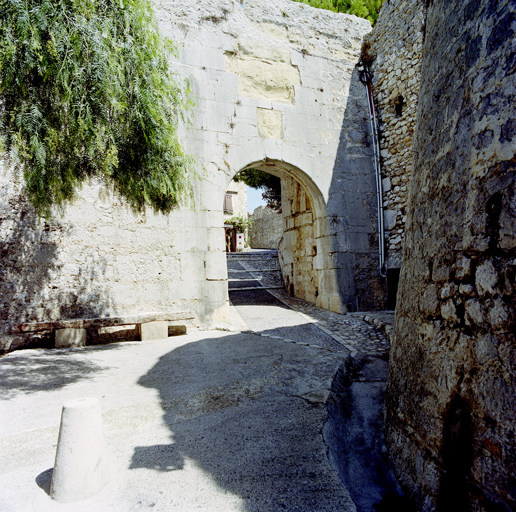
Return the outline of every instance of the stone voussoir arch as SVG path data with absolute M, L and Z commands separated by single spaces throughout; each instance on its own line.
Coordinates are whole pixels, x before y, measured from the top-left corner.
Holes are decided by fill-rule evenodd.
M 333 249 L 328 218 L 327 204 L 321 191 L 310 175 L 296 166 L 281 160 L 265 158 L 246 164 L 242 169 L 231 173 L 229 182 L 240 172 L 247 169 L 257 169 L 279 177 L 282 184 L 282 211 L 283 233 L 279 246 L 279 259 L 286 288 L 289 293 L 325 308 L 340 312 L 344 310 L 338 291 L 336 269 L 332 264 Z

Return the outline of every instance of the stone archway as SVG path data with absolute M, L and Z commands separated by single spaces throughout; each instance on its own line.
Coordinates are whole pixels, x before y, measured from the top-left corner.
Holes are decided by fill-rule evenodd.
M 327 309 L 340 313 L 346 310 L 342 302 L 338 291 L 336 270 L 331 263 L 333 249 L 330 232 L 326 202 L 319 188 L 307 174 L 295 166 L 279 160 L 266 159 L 253 162 L 238 171 L 253 168 L 281 177 L 283 234 L 279 245 L 278 254 L 286 289 L 292 295 Z

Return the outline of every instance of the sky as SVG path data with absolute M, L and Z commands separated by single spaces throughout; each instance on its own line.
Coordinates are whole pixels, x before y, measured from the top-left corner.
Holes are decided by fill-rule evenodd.
M 256 189 L 249 187 L 247 187 L 248 212 L 252 213 L 258 206 L 265 206 L 266 202 L 262 198 L 262 189 Z

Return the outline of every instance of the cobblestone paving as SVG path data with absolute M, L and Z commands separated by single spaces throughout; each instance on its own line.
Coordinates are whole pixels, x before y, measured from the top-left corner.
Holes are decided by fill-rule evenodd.
M 359 355 L 369 355 L 380 356 L 385 354 L 390 349 L 390 343 L 384 332 L 390 333 L 390 329 L 394 316 L 393 312 L 357 313 L 342 315 L 325 310 L 305 301 L 291 296 L 283 289 L 269 289 L 267 292 L 283 304 L 303 315 L 307 321 L 331 337 L 338 345 L 347 349 L 352 357 Z M 265 288 L 272 286 L 282 286 L 282 280 L 278 262 L 276 258 L 270 258 L 247 257 L 238 260 L 228 261 L 228 271 L 230 278 L 238 274 L 238 279 L 253 278 Z M 237 299 L 238 295 L 233 295 L 232 300 L 234 304 L 243 298 Z M 263 272 L 263 270 L 277 269 L 277 272 Z M 290 336 L 281 338 L 287 341 L 293 341 Z M 331 347 L 326 343 L 326 348 L 335 350 L 336 346 Z M 241 270 L 237 273 L 231 272 L 231 270 Z M 282 337 L 277 335 L 269 335 L 269 337 Z M 260 335 L 268 336 L 267 332 Z M 249 272 L 241 272 L 245 269 Z M 241 294 L 246 292 L 236 292 Z
M 320 329 L 327 333 L 349 350 L 351 356 L 362 355 L 381 355 L 388 351 L 390 347 L 390 343 L 386 336 L 373 325 L 365 321 L 350 315 L 342 315 L 325 310 L 303 300 L 288 295 L 285 290 L 270 290 L 269 292 L 279 300 L 293 309 L 303 314 Z
M 347 313 L 351 316 L 365 321 L 374 325 L 378 329 L 386 336 L 390 343 L 392 342 L 392 337 L 393 327 L 395 316 L 395 312 L 386 310 L 387 311 L 361 312 Z

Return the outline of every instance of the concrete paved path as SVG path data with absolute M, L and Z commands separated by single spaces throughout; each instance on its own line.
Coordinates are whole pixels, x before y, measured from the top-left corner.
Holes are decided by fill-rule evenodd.
M 263 290 L 252 301 L 239 291 L 231 296 L 248 330 L 243 332 L 201 332 L 150 342 L 132 342 L 70 350 L 29 350 L 14 352 L 0 359 L 0 470 L 1 476 L 0 511 L 161 511 L 355 511 L 355 503 L 339 476 L 350 466 L 337 467 L 342 455 L 335 451 L 330 465 L 326 440 L 338 444 L 338 411 L 328 414 L 334 376 L 349 363 L 349 349 L 327 330 L 321 330 L 306 315 L 289 308 Z M 48 493 L 55 452 L 62 403 L 83 396 L 100 397 L 106 441 L 118 463 L 120 477 L 101 494 L 86 503 L 61 505 L 50 500 Z

